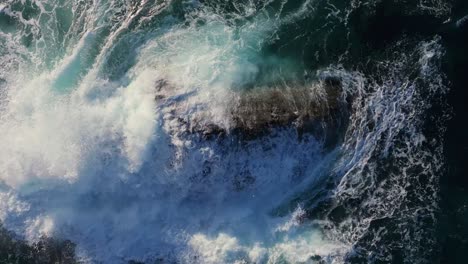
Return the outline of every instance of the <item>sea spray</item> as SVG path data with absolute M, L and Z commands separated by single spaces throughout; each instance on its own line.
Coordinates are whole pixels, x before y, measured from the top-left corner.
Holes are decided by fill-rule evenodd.
M 257 1 L 228 2 L 222 1 L 7 1 L 0 9 L 0 79 L 0 133 L 0 177 L 1 181 L 0 214 L 4 226 L 31 244 L 38 243 L 46 236 L 67 239 L 76 244 L 76 258 L 87 263 L 124 263 L 131 261 L 193 263 L 271 263 L 389 261 L 424 262 L 431 254 L 419 254 L 435 244 L 421 239 L 431 232 L 437 201 L 437 180 L 442 164 L 439 133 L 435 136 L 425 135 L 423 122 L 434 98 L 443 97 L 446 90 L 438 64 L 444 51 L 438 38 L 405 38 L 389 42 L 391 54 L 369 48 L 374 42 L 365 43 L 366 34 L 352 24 L 362 9 L 371 11 L 382 2 L 373 0 L 368 6 L 354 0 L 350 5 L 336 1 Z M 433 9 L 425 7 L 417 11 L 433 13 L 439 1 L 431 1 Z M 433 127 L 443 127 L 442 120 Z

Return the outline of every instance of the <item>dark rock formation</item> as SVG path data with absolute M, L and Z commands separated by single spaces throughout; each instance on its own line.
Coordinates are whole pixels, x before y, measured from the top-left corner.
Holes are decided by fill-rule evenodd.
M 52 263 L 59 264 L 72 264 L 79 263 L 75 257 L 75 246 L 70 240 L 61 240 L 52 238 L 44 237 L 37 242 L 31 245 L 24 241 L 16 238 L 15 234 L 7 230 L 0 225 L 0 263 L 41 264 L 48 264 Z
M 329 135 L 328 130 L 336 132 L 341 126 L 341 118 L 346 111 L 348 105 L 343 98 L 341 80 L 337 77 L 326 77 L 319 81 L 306 84 L 292 84 L 277 86 L 252 88 L 233 92 L 230 106 L 226 106 L 228 114 L 226 118 L 230 124 L 228 128 L 214 122 L 208 117 L 195 114 L 188 118 L 179 117 L 179 121 L 183 123 L 188 129 L 187 133 L 196 133 L 201 135 L 203 139 L 215 139 L 230 134 L 238 135 L 245 140 L 254 139 L 267 133 L 273 128 L 293 126 L 297 129 L 299 138 L 305 133 L 312 133 L 323 138 L 332 138 L 337 135 Z M 165 80 L 158 80 L 155 85 L 155 100 L 161 104 L 171 105 L 174 116 L 178 116 L 178 103 L 180 98 L 188 95 L 173 95 L 174 87 Z
M 310 86 L 300 86 L 273 88 L 266 88 L 256 89 L 244 92 L 240 95 L 239 104 L 233 111 L 232 118 L 233 118 L 234 128 L 249 134 L 259 134 L 265 131 L 265 128 L 281 126 L 294 125 L 300 133 L 311 132 L 322 121 L 330 121 L 331 116 L 340 109 L 341 83 L 339 79 L 330 78 L 314 84 Z

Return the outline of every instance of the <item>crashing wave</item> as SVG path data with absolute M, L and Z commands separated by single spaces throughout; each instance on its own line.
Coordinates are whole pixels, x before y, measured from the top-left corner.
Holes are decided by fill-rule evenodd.
M 264 263 L 423 262 L 431 256 L 426 247 L 433 247 L 435 241 L 424 238 L 432 232 L 438 200 L 438 178 L 443 168 L 442 145 L 443 120 L 428 117 L 433 106 L 442 103 L 446 90 L 439 64 L 444 52 L 438 37 L 404 37 L 390 42 L 383 51 L 364 48 L 381 43 L 365 42 L 366 32 L 353 25 L 362 13 L 372 17 L 385 1 L 352 1 L 348 5 L 337 1 L 116 1 L 8 1 L 0 9 L 0 117 L 0 219 L 5 227 L 32 246 L 59 238 L 76 243 L 75 258 L 85 263 L 169 262 L 184 263 Z M 447 5 L 433 0 L 419 2 L 417 11 L 440 17 L 447 13 Z

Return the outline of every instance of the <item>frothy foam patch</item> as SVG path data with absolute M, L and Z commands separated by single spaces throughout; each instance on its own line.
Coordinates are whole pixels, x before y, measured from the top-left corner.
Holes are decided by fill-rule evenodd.
M 11 186 L 18 186 L 36 178 L 44 178 L 57 177 L 61 179 L 76 180 L 84 166 L 82 162 L 98 152 L 104 151 L 102 144 L 113 141 L 117 144 L 122 143 L 121 150 L 127 158 L 129 166 L 136 170 L 143 161 L 144 152 L 152 137 L 155 124 L 154 102 L 152 98 L 152 81 L 149 73 L 142 73 L 127 87 L 118 87 L 115 96 L 107 99 L 99 104 L 87 101 L 76 94 L 68 95 L 57 94 L 51 89 L 51 82 L 45 75 L 29 82 L 21 82 L 22 88 L 12 93 L 9 101 L 8 110 L 2 118 L 1 129 L 4 135 L 0 141 L 3 150 L 1 159 L 2 179 Z
M 290 263 L 306 263 L 312 259 L 317 260 L 322 259 L 319 256 L 333 256 L 339 252 L 344 253 L 350 248 L 338 243 L 332 243 L 325 241 L 322 235 L 319 231 L 303 231 L 300 235 L 284 236 L 279 239 L 269 247 L 262 242 L 251 245 L 242 245 L 237 238 L 222 233 L 213 238 L 210 238 L 202 234 L 196 234 L 191 237 L 189 244 L 193 251 L 193 255 L 186 257 L 186 263 L 279 263 L 283 262 Z M 336 257 L 332 263 L 339 263 L 340 259 Z M 328 259 L 326 257 L 322 260 Z

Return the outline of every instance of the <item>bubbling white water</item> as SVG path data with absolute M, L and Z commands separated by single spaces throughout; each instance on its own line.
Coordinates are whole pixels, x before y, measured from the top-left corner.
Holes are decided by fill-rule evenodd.
M 411 159 L 402 168 L 406 170 L 415 164 L 427 165 L 428 152 L 421 148 L 425 140 L 418 127 L 421 113 L 427 106 L 423 99 L 417 109 L 421 88 L 406 76 L 398 63 L 387 62 L 381 84 L 357 72 L 347 71 L 338 66 L 316 71 L 317 80 L 333 76 L 341 81 L 344 101 L 348 94 L 356 99 L 344 144 L 336 149 L 326 150 L 321 139 L 308 134 L 299 139 L 294 127 L 272 129 L 268 135 L 245 141 L 234 135 L 206 140 L 196 133 L 189 133 L 194 122 L 214 124 L 228 131 L 233 125 L 230 116 L 238 104 L 239 92 L 247 88 L 264 88 L 271 84 L 287 86 L 304 73 L 301 64 L 294 60 L 263 53 L 262 46 L 275 38 L 278 28 L 315 12 L 314 1 L 306 1 L 292 14 L 271 14 L 268 8 L 259 8 L 249 2 L 238 10 L 240 14 L 229 19 L 194 1 L 132 1 L 129 5 L 119 1 L 38 1 L 39 17 L 25 19 L 19 11 L 11 12 L 8 1 L 0 10 L 17 19 L 17 30 L 0 28 L 0 54 L 7 54 L 0 70 L 0 107 L 0 219 L 6 227 L 31 242 L 44 235 L 70 239 L 77 244 L 78 255 L 84 262 L 124 263 L 130 260 L 151 261 L 161 259 L 182 263 L 256 263 L 309 262 L 316 254 L 329 263 L 341 263 L 375 218 L 392 214 L 405 198 L 399 177 L 389 189 L 376 188 L 374 155 L 387 156 L 397 144 L 397 135 L 407 129 L 406 147 L 394 152 Z M 331 197 L 339 202 L 353 196 L 375 193 L 357 210 L 356 214 L 330 230 L 328 221 L 305 221 L 307 213 L 301 202 L 291 202 L 297 195 L 323 183 L 331 175 L 337 175 L 338 187 Z M 441 57 L 440 48 L 435 41 L 423 43 L 418 51 L 420 67 L 419 78 L 428 82 L 431 93 L 435 94 L 443 87 L 432 61 Z M 60 25 L 52 10 L 65 9 L 73 16 L 65 32 L 46 26 L 48 20 Z M 183 19 L 169 11 L 179 3 L 185 11 Z M 311 81 L 301 87 L 313 93 L 321 86 Z M 29 48 L 21 44 L 28 32 L 34 36 Z M 434 173 L 429 166 L 430 181 L 435 181 Z M 156 94 L 163 99 L 155 100 Z
M 135 62 L 119 79 L 111 80 L 105 77 L 107 58 L 119 41 L 118 32 L 129 26 L 136 11 L 130 14 L 114 33 L 102 39 L 99 28 L 93 29 L 90 25 L 78 27 L 81 37 L 51 70 L 32 70 L 26 66 L 21 72 L 8 71 L 7 99 L 2 102 L 0 153 L 0 176 L 3 183 L 1 201 L 1 220 L 5 226 L 32 242 L 43 235 L 65 237 L 77 243 L 79 257 L 90 262 L 119 263 L 132 259 L 149 260 L 162 257 L 188 263 L 214 263 L 248 261 L 276 262 L 282 259 L 293 262 L 306 260 L 313 254 L 331 254 L 346 247 L 324 239 L 317 229 L 302 227 L 305 231 L 297 231 L 297 213 L 289 217 L 276 217 L 271 214 L 272 209 L 297 190 L 320 179 L 321 169 L 334 159 L 334 154 L 323 155 L 321 143 L 311 136 L 299 142 L 294 130 L 277 131 L 270 137 L 245 143 L 226 141 L 203 141 L 196 135 L 186 135 L 183 120 L 200 113 L 212 122 L 227 128 L 231 125 L 226 117 L 237 89 L 254 82 L 261 64 L 273 64 L 280 68 L 286 78 L 296 70 L 289 61 L 272 57 L 264 58 L 260 53 L 261 42 L 268 38 L 277 22 L 261 15 L 240 28 L 235 28 L 219 17 L 207 11 L 197 11 L 189 26 L 181 26 L 167 18 L 166 26 L 148 34 L 143 44 L 135 50 Z M 160 80 L 167 80 L 174 89 L 167 91 L 165 102 L 156 103 L 154 99 L 155 85 Z M 98 55 L 93 55 L 94 47 L 103 47 Z M 98 5 L 87 10 L 100 10 Z

